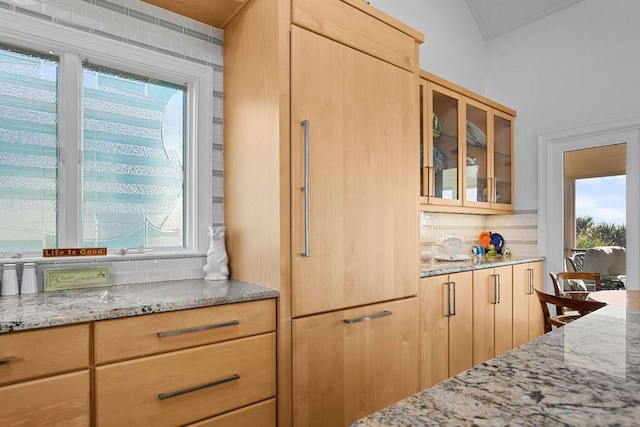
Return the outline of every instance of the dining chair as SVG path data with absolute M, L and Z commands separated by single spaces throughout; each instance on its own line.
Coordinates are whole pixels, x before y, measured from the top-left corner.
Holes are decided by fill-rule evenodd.
M 574 299 L 585 300 L 590 292 L 587 289 L 583 281 L 586 280 L 594 283 L 595 290 L 600 290 L 602 285 L 601 282 L 601 278 L 599 273 L 586 272 L 562 272 L 558 273 L 549 273 L 554 289 L 555 296 L 565 296 Z M 561 284 L 562 280 L 571 280 L 575 287 L 582 290 L 575 290 L 565 291 Z M 567 314 L 569 310 L 565 308 L 559 307 L 556 314 Z
M 569 297 L 559 296 L 548 294 L 535 289 L 535 292 L 540 302 L 544 320 L 544 327 L 545 333 L 550 332 L 553 326 L 560 327 L 589 313 L 606 306 L 606 303 L 575 299 Z M 555 305 L 561 310 L 565 308 L 570 309 L 573 313 L 567 313 L 559 314 L 555 316 L 551 316 L 547 304 Z

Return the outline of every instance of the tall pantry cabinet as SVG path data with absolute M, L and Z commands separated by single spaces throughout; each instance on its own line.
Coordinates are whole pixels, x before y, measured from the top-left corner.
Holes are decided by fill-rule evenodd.
M 279 289 L 278 322 L 278 426 L 346 424 L 418 391 L 418 282 L 419 278 L 418 207 L 418 177 L 414 174 L 418 150 L 418 46 L 424 36 L 359 0 L 251 0 L 225 28 L 225 222 L 232 277 Z M 383 384 L 371 384 L 373 377 L 388 378 Z

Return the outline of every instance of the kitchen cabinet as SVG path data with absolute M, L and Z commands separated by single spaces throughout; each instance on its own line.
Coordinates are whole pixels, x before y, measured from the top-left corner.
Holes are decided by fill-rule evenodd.
M 0 335 L 0 403 L 0 425 L 56 425 L 85 426 L 90 424 L 91 417 L 90 406 L 91 401 L 89 363 L 89 324 L 76 325 L 10 333 Z
M 472 367 L 473 363 L 473 275 L 471 271 L 467 271 L 448 275 L 434 276 L 421 279 L 421 386 L 422 390 Z
M 263 300 L 243 303 L 95 322 L 95 339 L 95 422 L 97 426 L 142 425 L 182 425 L 202 420 L 229 411 L 274 398 L 276 393 L 275 382 L 276 371 L 275 300 Z M 257 416 L 252 412 L 235 413 L 236 420 L 251 419 Z M 275 413 L 271 411 L 271 418 L 275 419 Z
M 513 213 L 513 153 L 514 129 L 513 124 L 516 112 L 506 107 L 429 73 L 422 71 L 420 80 L 421 100 L 421 145 L 422 151 L 421 174 L 421 208 L 426 211 L 472 213 Z
M 479 364 L 513 348 L 513 313 L 513 297 L 512 266 L 507 266 L 472 271 L 473 273 L 473 365 Z
M 539 301 L 533 289 L 542 290 L 542 262 L 532 262 L 534 263 L 517 264 L 513 266 L 513 347 L 516 347 L 537 337 L 544 333 L 544 323 L 542 311 Z
M 291 384 L 299 388 L 306 381 L 305 358 L 312 358 L 317 372 L 333 369 L 333 358 L 314 358 L 313 354 L 301 353 L 307 343 L 331 333 L 327 323 L 312 329 L 295 326 L 360 307 L 366 311 L 379 303 L 408 298 L 418 294 L 419 273 L 418 194 L 419 179 L 414 168 L 419 156 L 418 77 L 418 46 L 423 40 L 423 35 L 359 0 L 255 0 L 247 4 L 225 27 L 224 107 L 225 113 L 225 220 L 231 274 L 234 278 L 279 289 L 280 295 L 278 309 L 278 426 L 289 426 L 312 406 L 328 394 L 319 381 L 309 382 L 303 399 L 293 395 Z M 336 416 L 333 409 L 316 412 L 313 424 Z M 357 377 L 349 376 L 341 384 L 346 390 L 360 389 Z M 405 390 L 402 377 L 383 386 Z M 403 325 L 417 334 L 418 322 Z M 408 368 L 417 372 L 417 357 Z M 347 352 L 343 364 L 348 365 L 352 352 Z M 407 395 L 389 393 L 399 399 Z M 373 405 L 386 400 L 374 398 Z
M 418 298 L 411 298 L 311 316 L 293 320 L 294 406 L 294 426 L 332 426 L 347 425 L 368 414 L 419 391 L 418 370 L 418 309 Z
M 414 74 L 294 25 L 291 30 L 292 186 L 292 267 L 293 271 L 292 304 L 294 317 L 415 295 L 417 291 L 416 259 L 417 201 L 415 197 L 416 181 L 411 165 L 417 154 L 409 126 L 417 117 L 411 101 L 416 94 Z

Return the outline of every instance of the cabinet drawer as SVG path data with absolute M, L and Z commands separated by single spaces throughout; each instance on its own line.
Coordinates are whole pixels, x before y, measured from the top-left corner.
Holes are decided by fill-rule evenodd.
M 90 377 L 88 369 L 83 371 L 67 374 L 0 387 L 0 426 L 74 426 L 85 427 L 90 425 Z
M 98 426 L 150 425 L 157 426 L 175 426 L 197 421 L 234 409 L 275 396 L 275 333 L 246 338 L 127 361 L 96 368 L 95 376 L 96 398 L 96 422 Z
M 270 400 L 262 402 L 234 411 L 190 425 L 190 427 L 237 427 L 241 426 L 262 427 L 276 427 L 276 399 L 270 399 Z
M 71 371 L 89 367 L 89 324 L 84 324 L 8 333 L 0 335 L 0 385 L 57 373 Z
M 292 0 L 292 22 L 301 27 L 361 51 L 410 71 L 416 71 L 418 66 L 417 45 L 414 37 L 342 1 L 336 0 Z M 407 32 L 415 32 L 406 27 Z
M 95 361 L 96 365 L 120 360 L 213 343 L 268 332 L 275 330 L 275 300 L 270 299 L 163 313 L 101 321 L 94 323 Z

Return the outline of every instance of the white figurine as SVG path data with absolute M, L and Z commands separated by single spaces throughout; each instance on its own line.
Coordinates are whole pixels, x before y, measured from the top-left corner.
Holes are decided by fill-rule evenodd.
M 209 225 L 209 231 L 210 245 L 207 254 L 207 263 L 203 268 L 205 275 L 204 280 L 225 280 L 229 278 L 228 258 L 225 246 L 225 227 L 223 226 L 215 228 Z

